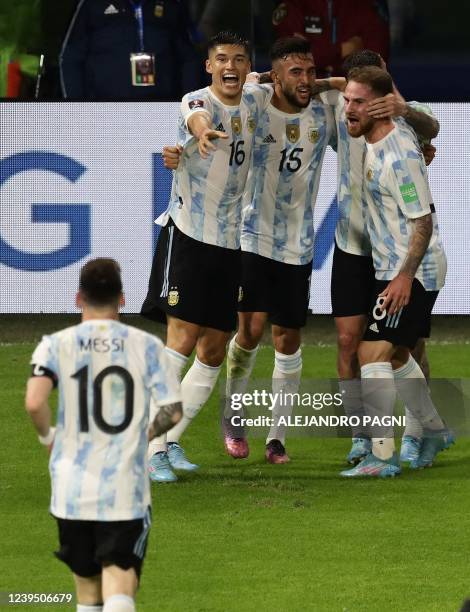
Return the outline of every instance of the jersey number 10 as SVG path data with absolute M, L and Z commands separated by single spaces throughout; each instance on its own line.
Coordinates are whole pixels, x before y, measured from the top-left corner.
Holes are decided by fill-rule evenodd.
M 110 434 L 118 434 L 125 430 L 129 425 L 133 417 L 134 399 L 134 382 L 132 376 L 127 370 L 120 366 L 112 365 L 102 370 L 96 377 L 93 382 L 93 418 L 98 428 L 104 432 Z M 117 425 L 112 425 L 104 420 L 102 408 L 102 388 L 103 380 L 110 375 L 117 375 L 122 379 L 125 389 L 125 408 L 124 417 L 121 423 Z M 87 399 L 88 379 L 88 366 L 83 367 L 71 376 L 78 380 L 79 392 L 79 410 L 80 432 L 89 432 L 88 397 Z

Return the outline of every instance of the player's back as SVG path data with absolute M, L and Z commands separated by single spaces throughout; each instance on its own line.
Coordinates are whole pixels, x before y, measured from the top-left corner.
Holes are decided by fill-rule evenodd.
M 150 503 L 146 456 L 150 389 L 167 397 L 167 366 L 161 341 L 146 333 L 113 320 L 90 320 L 43 338 L 33 356 L 33 362 L 52 371 L 58 377 L 59 397 L 56 434 L 50 462 L 52 485 L 51 513 L 60 518 L 88 520 L 127 520 L 143 517 Z

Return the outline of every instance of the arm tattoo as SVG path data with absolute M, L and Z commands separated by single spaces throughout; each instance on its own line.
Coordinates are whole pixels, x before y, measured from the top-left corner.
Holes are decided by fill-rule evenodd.
M 411 107 L 407 103 L 406 108 L 405 120 L 414 130 L 419 137 L 428 140 L 434 138 L 438 135 L 440 127 L 439 123 L 435 118 L 428 115 Z
M 329 91 L 333 89 L 330 83 L 329 79 L 317 79 L 315 84 L 312 89 L 312 93 L 313 95 L 317 95 L 324 92 Z
M 429 214 L 414 220 L 414 230 L 409 242 L 408 252 L 404 262 L 400 270 L 400 272 L 413 279 L 425 253 L 429 245 L 433 229 L 432 215 Z
M 159 411 L 150 427 L 151 437 L 157 437 L 162 435 L 168 431 L 179 422 L 183 414 L 182 404 L 180 401 L 175 403 L 161 406 Z

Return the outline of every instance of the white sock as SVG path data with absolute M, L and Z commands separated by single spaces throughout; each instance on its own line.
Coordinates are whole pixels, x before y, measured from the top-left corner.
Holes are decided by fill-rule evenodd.
M 134 599 L 127 595 L 123 594 L 115 594 L 106 599 L 103 608 L 103 612 L 135 612 L 135 604 Z
M 423 428 L 433 430 L 441 430 L 445 429 L 445 425 L 441 419 L 432 401 L 428 385 L 421 369 L 412 356 L 410 355 L 408 362 L 400 368 L 394 371 L 395 381 L 398 394 L 408 409 L 419 422 Z
M 358 377 L 353 379 L 343 379 L 339 381 L 339 389 L 342 395 L 342 402 L 345 414 L 349 417 L 357 417 L 361 423 L 357 426 L 351 426 L 352 436 L 354 438 L 361 438 L 368 437 L 366 429 L 362 424 L 364 415 L 364 410 L 362 398 L 362 392 L 361 381 Z
M 77 604 L 76 612 L 102 612 L 103 608 L 101 604 L 99 605 L 89 605 Z
M 187 363 L 189 358 L 168 347 L 165 347 L 165 353 L 174 370 L 176 373 L 179 381 L 181 378 L 181 374 Z M 157 452 L 167 452 L 167 433 L 161 436 L 153 439 L 149 444 L 148 451 L 148 460 Z M 159 409 L 152 398 L 150 404 L 149 422 L 152 423 Z
M 236 335 L 230 341 L 227 354 L 227 369 L 226 392 L 226 401 L 224 413 L 225 418 L 230 419 L 233 415 L 233 411 L 231 407 L 230 399 L 233 394 L 244 393 L 255 363 L 258 350 L 258 346 L 250 350 L 239 346 L 236 341 Z M 237 411 L 237 414 L 241 414 L 241 411 Z
M 166 346 L 165 349 L 165 353 L 172 366 L 178 377 L 178 380 L 181 381 L 182 372 L 186 365 L 188 361 L 188 357 Z
M 214 367 L 203 364 L 195 357 L 193 364 L 184 377 L 181 386 L 183 405 L 183 416 L 179 423 L 167 433 L 167 442 L 178 442 L 181 436 L 209 398 L 218 378 L 221 366 Z
M 273 394 L 278 394 L 278 398 L 273 407 L 272 414 L 273 422 L 266 440 L 266 444 L 275 439 L 279 440 L 284 446 L 286 433 L 286 425 L 279 422 L 280 416 L 287 420 L 292 413 L 295 401 L 290 397 L 285 395 L 298 393 L 302 368 L 302 356 L 300 347 L 293 355 L 286 355 L 275 351 L 275 364 L 273 372 L 272 385 Z
M 392 367 L 390 362 L 374 362 L 361 367 L 362 395 L 365 415 L 374 418 L 392 417 L 396 398 L 396 392 Z M 393 426 L 374 426 L 370 429 L 373 433 L 372 440 L 372 450 L 374 455 L 381 459 L 386 460 L 391 458 L 395 449 L 393 435 Z
M 423 427 L 419 421 L 405 405 L 405 412 L 406 422 L 405 429 L 402 436 L 411 436 L 415 438 L 421 438 L 423 435 Z M 396 382 L 397 390 L 399 385 Z

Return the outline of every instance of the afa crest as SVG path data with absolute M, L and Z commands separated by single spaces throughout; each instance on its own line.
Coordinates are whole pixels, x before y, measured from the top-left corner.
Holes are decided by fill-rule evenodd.
M 238 303 L 242 302 L 244 295 L 243 291 L 243 287 L 241 286 L 239 286 Z
M 300 137 L 300 129 L 299 125 L 295 124 L 287 124 L 286 127 L 286 135 L 288 139 L 291 143 L 294 143 L 298 141 Z
M 171 306 L 175 306 L 178 304 L 179 300 L 179 294 L 178 290 L 174 289 L 173 289 L 169 291 L 168 296 L 168 305 Z
M 237 135 L 241 134 L 242 126 L 241 117 L 232 117 L 231 120 L 232 131 Z
M 308 137 L 310 142 L 313 144 L 317 142 L 319 138 L 319 132 L 317 128 L 313 127 L 308 129 Z
M 256 127 L 256 122 L 254 118 L 255 117 L 250 116 L 247 120 L 247 127 L 249 132 L 252 133 L 255 131 Z
M 373 177 L 373 170 L 370 168 L 369 167 L 366 174 L 367 180 L 371 181 Z

